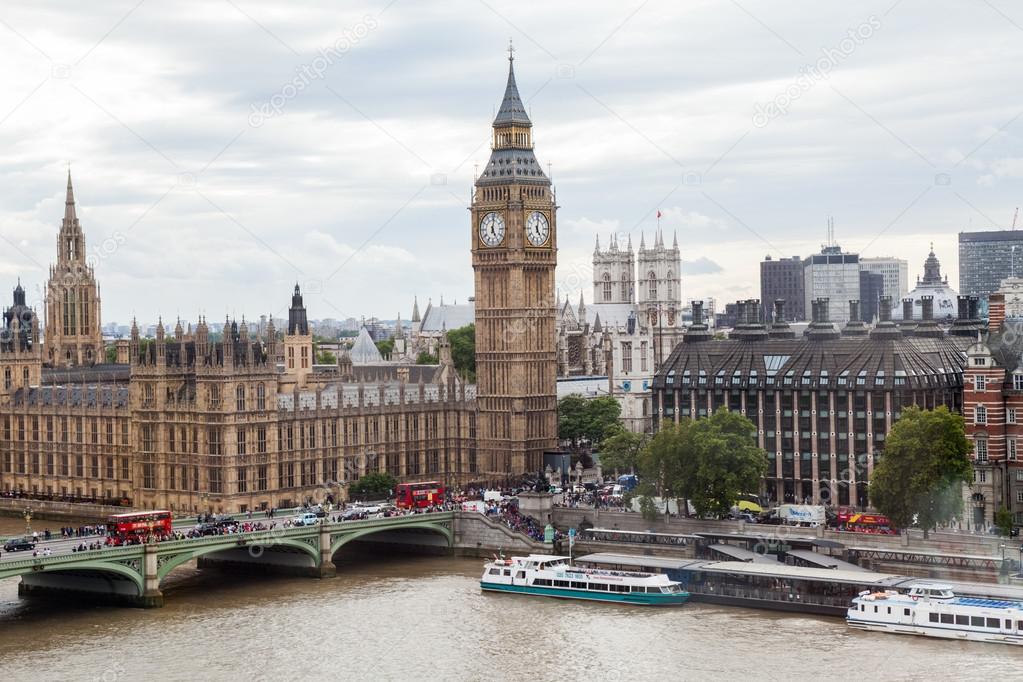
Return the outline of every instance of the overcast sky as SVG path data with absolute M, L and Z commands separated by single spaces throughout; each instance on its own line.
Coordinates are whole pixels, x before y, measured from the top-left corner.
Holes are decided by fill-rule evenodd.
M 547 3 L 489 0 L 337 2 L 131 0 L 126 2 L 28 2 L 0 5 L 0 93 L 0 289 L 21 280 L 32 293 L 44 284 L 61 218 L 67 165 L 70 161 L 82 223 L 101 286 L 104 321 L 185 317 L 285 313 L 294 281 L 304 285 L 311 318 L 409 315 L 413 297 L 464 301 L 472 292 L 467 204 L 475 165 L 487 162 L 491 119 L 505 87 L 508 38 L 514 38 L 518 84 L 531 109 L 538 159 L 551 164 L 559 200 L 559 285 L 564 296 L 590 295 L 590 260 L 595 234 L 651 238 L 658 208 L 668 237 L 676 229 L 682 250 L 684 297 L 759 297 L 758 264 L 765 254 L 804 256 L 820 248 L 831 215 L 841 247 L 868 255 L 898 255 L 909 260 L 912 280 L 920 273 L 930 240 L 952 282 L 957 283 L 957 231 L 1009 227 L 1023 176 L 1023 98 L 1018 94 L 1023 50 L 1023 8 L 1007 0 L 897 0 L 813 3 L 758 0 L 669 0 Z

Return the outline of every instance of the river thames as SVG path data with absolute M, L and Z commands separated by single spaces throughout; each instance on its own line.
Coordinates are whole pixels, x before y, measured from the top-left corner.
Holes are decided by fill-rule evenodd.
M 383 554 L 356 548 L 338 554 L 338 577 L 328 580 L 234 575 L 181 567 L 164 582 L 165 608 L 152 610 L 70 605 L 18 598 L 17 579 L 0 580 L 0 672 L 5 680 L 296 680 L 315 679 L 404 680 L 415 679 L 488 680 L 498 676 L 540 680 L 875 679 L 1009 679 L 1023 670 L 1023 651 L 1011 647 L 850 631 L 842 620 L 699 604 L 662 609 L 484 594 L 477 587 L 482 560 Z M 12 519 L 0 519 L 0 536 L 24 528 Z

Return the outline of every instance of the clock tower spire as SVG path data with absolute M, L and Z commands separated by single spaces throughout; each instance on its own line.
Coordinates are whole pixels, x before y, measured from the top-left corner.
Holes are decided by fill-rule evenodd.
M 472 259 L 475 277 L 476 345 L 478 425 L 478 471 L 492 480 L 541 470 L 543 452 L 557 448 L 556 358 L 554 292 L 556 257 L 556 206 L 550 182 L 533 152 L 532 124 L 519 93 L 514 73 L 514 48 L 509 46 L 509 68 L 505 94 L 493 123 L 492 151 L 488 162 L 475 184 L 471 209 Z

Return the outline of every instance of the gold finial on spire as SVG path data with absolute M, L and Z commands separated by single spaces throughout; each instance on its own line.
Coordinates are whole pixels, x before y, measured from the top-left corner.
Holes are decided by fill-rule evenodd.
M 511 38 L 509 40 L 508 54 L 509 52 L 509 61 L 513 61 L 514 59 L 514 52 L 515 50 L 513 46 L 513 42 Z

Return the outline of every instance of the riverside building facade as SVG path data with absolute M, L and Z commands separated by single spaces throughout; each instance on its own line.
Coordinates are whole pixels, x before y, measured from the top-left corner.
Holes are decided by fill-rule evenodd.
M 841 330 L 829 320 L 830 303 L 825 299 L 811 301 L 812 322 L 801 339 L 786 325 L 783 300 L 775 309 L 771 326 L 759 322 L 760 301 L 739 302 L 739 321 L 727 340 L 714 340 L 694 308 L 694 323 L 653 380 L 653 426 L 687 417 L 704 417 L 720 407 L 745 414 L 757 427 L 757 444 L 767 452 L 770 467 L 760 490 L 772 504 L 784 502 L 868 506 L 867 482 L 878 460 L 886 436 L 904 408 L 914 404 L 928 409 L 943 405 L 962 411 L 962 381 L 966 350 L 982 327 L 974 306 L 948 330 L 939 327 L 925 301 L 922 318 L 911 332 L 901 331 L 889 318 L 891 301 L 886 298 L 880 307 L 880 320 L 872 329 L 860 320 L 859 301 L 848 302 L 848 322 Z

